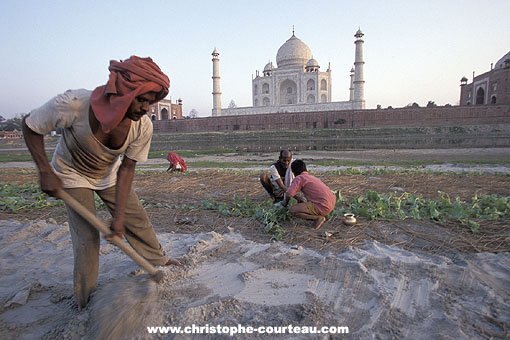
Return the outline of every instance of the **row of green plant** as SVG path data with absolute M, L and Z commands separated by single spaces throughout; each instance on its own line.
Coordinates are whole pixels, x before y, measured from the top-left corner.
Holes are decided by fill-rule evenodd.
M 39 185 L 35 183 L 18 184 L 5 182 L 0 182 L 0 210 L 8 212 L 17 212 L 26 209 L 39 209 L 51 206 L 64 206 L 63 201 L 49 196 L 42 192 Z M 178 205 L 162 203 L 153 203 L 140 199 L 141 204 L 148 208 L 180 209 L 189 210 L 194 209 L 194 206 L 184 204 L 182 205 Z M 99 196 L 94 192 L 94 200 L 96 209 L 99 210 L 106 209 L 106 206 Z
M 260 166 L 269 167 L 271 163 L 263 162 L 243 162 L 211 161 L 201 160 L 199 161 L 186 161 L 188 169 L 209 168 L 227 169 L 232 168 L 236 168 L 240 169 L 253 167 Z M 143 163 L 137 166 L 140 168 L 150 168 L 154 169 L 161 168 L 168 169 L 168 163 L 158 164 L 150 164 L 144 165 Z
M 482 171 L 469 171 L 457 172 L 430 170 L 432 169 L 423 170 L 416 168 L 394 169 L 383 167 L 377 167 L 364 169 L 355 167 L 350 167 L 337 170 L 320 172 L 321 174 L 334 175 L 353 175 L 372 176 L 388 174 L 428 175 L 469 176 L 483 176 L 487 174 Z M 196 163 L 191 162 L 187 172 L 181 173 L 175 173 L 171 175 L 188 175 L 202 170 L 194 170 L 194 168 L 207 168 L 230 174 L 238 175 L 245 174 L 258 174 L 262 171 L 260 169 L 254 170 L 249 168 L 253 166 L 263 165 L 255 162 L 254 164 L 239 163 L 196 162 Z M 137 167 L 136 174 L 154 174 L 154 170 L 149 169 L 161 169 L 160 173 L 164 173 L 168 165 L 144 165 L 142 164 Z M 509 177 L 510 173 L 499 172 L 491 174 L 495 176 Z M 309 171 L 312 175 L 318 173 L 312 169 Z
M 437 199 L 427 199 L 415 194 L 405 193 L 399 194 L 393 193 L 387 194 L 368 191 L 365 196 L 361 196 L 351 199 L 344 198 L 339 191 L 335 193 L 337 197 L 337 203 L 334 210 L 330 215 L 339 216 L 349 212 L 361 217 L 368 218 L 372 220 L 376 218 L 393 219 L 430 219 L 439 221 L 456 220 L 469 227 L 474 234 L 479 230 L 479 224 L 475 219 L 487 219 L 491 220 L 510 217 L 510 197 L 501 197 L 494 195 L 473 196 L 471 202 L 466 202 L 457 197 L 453 199 L 446 193 L 439 191 Z
M 270 235 L 272 240 L 280 240 L 285 233 L 285 229 L 282 227 L 281 222 L 289 220 L 291 216 L 287 208 L 280 205 L 273 205 L 271 200 L 255 203 L 250 200 L 248 196 L 241 198 L 237 195 L 234 195 L 233 200 L 233 204 L 229 204 L 222 202 L 218 202 L 212 199 L 209 199 L 202 201 L 202 205 L 205 209 L 218 211 L 221 215 L 228 216 L 249 217 L 261 222 L 264 226 L 264 230 Z M 291 204 L 296 203 L 291 201 Z
M 47 195 L 42 192 L 39 185 L 33 182 L 20 184 L 4 182 L 0 182 L 0 210 L 8 212 L 17 212 L 26 209 L 40 209 L 52 206 L 64 206 L 63 201 Z M 94 198 L 96 209 L 105 209 L 106 207 L 103 202 L 97 194 L 94 194 Z
M 350 199 L 343 197 L 339 190 L 335 194 L 337 198 L 336 206 L 328 218 L 335 216 L 342 216 L 346 213 L 352 213 L 357 216 L 373 220 L 377 218 L 388 219 L 429 219 L 438 221 L 455 220 L 470 228 L 473 233 L 478 232 L 480 224 L 475 220 L 486 219 L 492 220 L 504 218 L 510 218 L 510 197 L 500 197 L 496 195 L 485 195 L 481 196 L 475 195 L 470 202 L 465 202 L 458 198 L 452 199 L 447 193 L 439 192 L 437 199 L 427 199 L 420 196 L 408 193 L 397 194 L 393 193 L 387 194 L 368 191 L 365 196 L 360 196 Z M 223 215 L 249 217 L 259 221 L 264 225 L 265 231 L 269 233 L 274 240 L 280 240 L 286 230 L 281 226 L 281 222 L 289 220 L 290 216 L 288 209 L 279 205 L 274 205 L 268 200 L 260 203 L 252 202 L 247 196 L 241 199 L 234 194 L 233 203 L 229 204 L 209 199 L 203 201 L 203 208 L 211 210 L 216 210 Z
M 48 196 L 41 192 L 39 185 L 33 183 L 17 184 L 4 182 L 0 182 L 0 210 L 10 212 L 14 212 L 30 208 L 34 208 L 38 209 L 55 205 L 63 205 L 63 202 L 54 198 Z
M 340 190 L 335 193 L 337 200 L 336 206 L 329 217 L 340 216 L 348 212 L 360 217 L 371 219 L 381 218 L 386 219 L 430 219 L 439 221 L 456 220 L 470 228 L 473 233 L 477 232 L 480 226 L 477 220 L 484 219 L 492 220 L 510 218 L 510 197 L 502 197 L 495 195 L 474 195 L 469 203 L 458 198 L 452 199 L 447 193 L 438 192 L 438 199 L 428 199 L 411 193 L 392 193 L 388 194 L 369 191 L 363 196 L 348 198 L 342 196 Z M 280 240 L 285 231 L 281 223 L 290 219 L 288 209 L 279 205 L 273 205 L 270 200 L 259 202 L 252 202 L 248 196 L 242 198 L 234 194 L 233 203 L 218 202 L 211 199 L 202 201 L 202 207 L 209 210 L 215 210 L 226 216 L 236 216 L 253 218 L 263 224 L 266 232 L 270 234 L 272 239 Z M 31 183 L 20 184 L 0 182 L 0 210 L 4 211 L 13 212 L 31 208 L 39 209 L 50 206 L 64 205 L 61 201 L 43 194 L 37 184 Z M 171 209 L 195 209 L 195 207 L 187 205 L 178 206 L 161 203 L 152 204 L 141 200 L 142 204 L 148 207 Z M 96 208 L 101 210 L 104 206 L 99 197 L 95 195 Z M 290 205 L 296 202 L 292 199 Z

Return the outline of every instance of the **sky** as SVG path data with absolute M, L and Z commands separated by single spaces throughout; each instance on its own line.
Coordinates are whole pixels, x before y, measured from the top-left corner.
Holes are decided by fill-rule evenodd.
M 471 80 L 474 71 L 476 75 L 489 71 L 490 66 L 510 51 L 510 0 L 475 1 L 467 0 L 344 1 L 340 0 L 289 1 L 201 0 L 178 1 L 162 0 L 91 0 L 85 1 L 3 0 L 0 4 L 0 39 L 1 53 L 0 115 L 7 119 L 38 107 L 54 96 L 69 89 L 85 88 L 91 90 L 107 81 L 109 60 L 125 59 L 132 55 L 152 58 L 171 79 L 170 97 L 174 103 L 180 97 L 183 101 L 183 116 L 195 109 L 201 117 L 211 116 L 212 102 L 212 52 L 215 47 L 219 51 L 222 100 L 222 107 L 227 107 L 232 100 L 240 107 L 252 106 L 251 80 L 257 70 L 261 71 L 269 60 L 276 64 L 276 54 L 280 46 L 291 37 L 293 25 L 296 36 L 309 46 L 323 72 L 331 64 L 332 76 L 332 101 L 343 101 L 349 98 L 350 70 L 354 62 L 354 34 L 360 27 L 364 34 L 365 88 L 366 109 L 375 109 L 377 105 L 399 107 L 415 102 L 424 107 L 430 99 L 439 105 L 458 105 L 460 79 L 464 76 Z

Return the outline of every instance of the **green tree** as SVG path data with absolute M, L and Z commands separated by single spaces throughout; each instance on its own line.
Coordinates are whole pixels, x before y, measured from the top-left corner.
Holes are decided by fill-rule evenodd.
M 197 118 L 198 114 L 198 111 L 195 109 L 193 109 L 189 112 L 188 117 L 189 118 Z
M 21 131 L 22 129 L 21 122 L 25 114 L 18 114 L 13 118 L 5 120 L 0 120 L 0 126 L 2 131 L 15 131 L 13 130 Z

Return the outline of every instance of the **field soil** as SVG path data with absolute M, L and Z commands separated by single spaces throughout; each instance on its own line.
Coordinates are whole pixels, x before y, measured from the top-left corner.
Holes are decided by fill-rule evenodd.
M 508 220 L 479 220 L 479 233 L 474 233 L 458 221 L 359 219 L 355 226 L 346 226 L 340 217 L 332 217 L 317 231 L 306 220 L 292 219 L 281 224 L 286 231 L 280 242 L 273 242 L 261 223 L 251 218 L 224 216 L 217 211 L 204 209 L 203 201 L 209 199 L 232 205 L 234 195 L 257 203 L 268 199 L 259 182 L 261 167 L 247 171 L 227 169 L 197 169 L 184 173 L 167 173 L 161 170 L 165 160 L 151 160 L 148 171 L 137 172 L 133 184 L 157 232 L 160 243 L 170 257 L 183 257 L 185 267 L 164 267 L 165 279 L 157 287 L 146 279 L 134 263 L 113 246 L 102 240 L 98 289 L 87 308 L 78 311 L 72 292 L 73 254 L 64 206 L 20 210 L 15 213 L 0 211 L 0 265 L 0 339 L 61 339 L 80 340 L 126 338 L 154 339 L 155 335 L 147 333 L 146 326 L 226 325 L 322 326 L 326 325 L 349 326 L 350 335 L 286 334 L 266 338 L 285 339 L 367 338 L 388 339 L 508 339 L 510 335 L 509 293 L 510 273 L 510 224 Z M 483 157 L 474 149 L 418 153 L 414 150 L 340 153 L 298 152 L 294 154 L 313 166 L 314 160 L 362 157 L 372 164 L 390 159 L 393 151 L 396 161 L 415 159 L 430 160 L 439 157 L 444 161 L 464 160 L 465 164 L 454 164 L 454 170 L 443 173 L 382 171 L 375 174 L 341 174 L 328 167 L 312 167 L 316 175 L 333 190 L 341 190 L 343 197 L 352 198 L 373 190 L 382 193 L 414 193 L 426 198 L 438 198 L 438 190 L 468 202 L 475 195 L 493 194 L 510 197 L 510 175 L 492 173 L 494 169 L 472 162 Z M 0 170 L 0 182 L 23 184 L 38 181 L 37 173 L 30 163 L 13 168 L 4 163 Z M 273 162 L 276 154 L 235 154 L 202 156 L 213 162 Z M 503 160 L 501 167 L 505 170 L 507 156 L 498 149 L 490 149 L 482 155 L 487 161 Z M 161 339 L 188 339 L 185 335 L 159 334 Z M 234 339 L 253 339 L 259 336 L 237 334 Z M 97 215 L 107 222 L 110 215 L 101 209 Z M 225 339 L 231 337 L 210 334 L 205 339 Z M 480 171 L 469 175 L 463 171 Z
M 270 236 L 264 232 L 262 224 L 251 219 L 223 216 L 217 212 L 203 209 L 202 202 L 208 198 L 219 202 L 232 203 L 234 195 L 257 202 L 268 199 L 259 182 L 257 171 L 231 171 L 223 169 L 202 169 L 185 173 L 167 173 L 163 171 L 147 171 L 135 174 L 134 187 L 140 198 L 145 201 L 150 219 L 157 230 L 179 233 L 196 233 L 212 231 L 223 232 L 230 227 L 240 232 L 249 239 L 260 242 L 270 242 Z M 471 252 L 482 251 L 510 251 L 510 238 L 499 238 L 503 229 L 510 231 L 510 227 L 506 221 L 494 221 L 480 220 L 480 233 L 474 234 L 465 226 L 457 222 L 440 222 L 427 220 L 385 221 L 359 218 L 356 226 L 346 227 L 340 218 L 334 217 L 326 222 L 319 231 L 315 231 L 307 221 L 296 219 L 283 223 L 287 232 L 281 240 L 290 245 L 301 245 L 307 247 L 340 251 L 348 246 L 361 246 L 365 241 L 374 240 L 390 245 L 397 244 L 410 248 L 420 248 L 437 252 L 462 250 Z M 341 175 L 320 171 L 328 167 L 316 167 L 317 174 L 332 190 L 341 190 L 343 197 L 352 198 L 364 194 L 371 189 L 380 193 L 403 192 L 418 194 L 426 198 L 438 198 L 438 191 L 448 193 L 452 199 L 456 197 L 469 202 L 474 195 L 496 194 L 510 197 L 510 176 L 490 174 L 470 175 L 459 173 L 432 174 L 426 173 L 385 173 L 374 175 Z M 379 151 L 352 152 L 348 157 L 375 162 L 388 158 L 394 153 L 405 159 L 429 159 L 434 156 L 443 159 L 473 159 L 480 156 L 502 159 L 501 149 L 491 149 L 476 153 L 470 149 L 462 151 L 452 150 L 448 153 L 444 150 L 438 150 L 434 153 L 424 150 L 406 150 L 386 151 L 386 156 Z M 0 212 L 0 219 L 21 218 L 32 220 L 52 217 L 59 223 L 66 221 L 65 210 L 61 206 L 39 210 L 12 213 Z M 15 168 L 0 169 L 0 182 L 25 183 L 38 180 L 35 170 Z M 206 156 L 202 158 L 221 162 L 266 161 L 270 164 L 275 154 L 231 154 Z M 295 153 L 313 166 L 314 159 L 337 158 L 341 152 Z M 325 230 L 335 232 L 333 237 L 324 238 Z M 475 170 L 477 165 L 467 164 L 463 170 Z M 105 219 L 109 218 L 108 212 L 99 212 Z

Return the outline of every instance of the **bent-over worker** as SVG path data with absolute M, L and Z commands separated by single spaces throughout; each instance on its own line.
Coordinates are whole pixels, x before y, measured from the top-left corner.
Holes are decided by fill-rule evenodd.
M 25 140 L 39 171 L 41 190 L 55 198 L 61 188 L 93 213 L 95 213 L 94 192 L 102 199 L 112 215 L 111 229 L 112 235 L 123 236 L 138 253 L 153 265 L 181 265 L 178 261 L 169 259 L 165 254 L 145 211 L 132 187 L 136 162 L 147 160 L 153 129 L 152 123 L 146 114 L 150 105 L 164 98 L 169 91 L 169 79 L 151 59 L 133 56 L 124 61 L 111 61 L 109 68 L 110 73 L 108 82 L 92 91 L 83 89 L 67 91 L 55 97 L 42 106 L 31 111 L 23 121 L 23 131 Z M 100 236 L 98 231 L 67 205 L 67 209 L 74 256 L 74 293 L 79 308 L 85 307 L 96 287 L 98 272 Z M 56 128 L 62 128 L 62 134 L 50 164 L 46 157 L 43 136 Z
M 325 216 L 329 214 L 334 208 L 336 203 L 336 197 L 331 190 L 318 178 L 308 173 L 305 162 L 301 160 L 295 160 L 291 165 L 291 169 L 295 176 L 294 180 L 285 193 L 285 197 L 282 203 L 283 206 L 287 206 L 291 197 L 294 197 L 300 190 L 304 195 L 308 202 L 300 202 L 290 207 L 289 210 L 292 215 L 299 218 L 311 220 L 315 222 L 315 229 L 319 229 L 325 221 Z
M 166 158 L 169 162 L 170 163 L 168 169 L 165 171 L 170 172 L 176 171 L 183 172 L 187 170 L 187 168 L 186 164 L 184 161 L 178 154 L 174 152 L 170 152 L 167 156 Z

